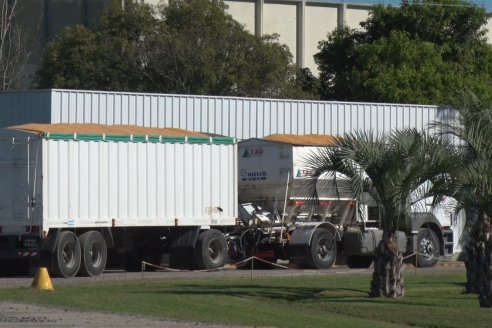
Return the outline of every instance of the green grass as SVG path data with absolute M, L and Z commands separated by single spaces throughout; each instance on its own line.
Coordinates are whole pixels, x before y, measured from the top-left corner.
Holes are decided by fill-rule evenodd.
M 256 278 L 167 280 L 112 283 L 94 283 L 77 285 L 55 286 L 55 292 L 40 291 L 26 287 L 0 289 L 0 299 L 40 304 L 68 309 L 95 310 L 104 312 L 127 313 L 159 318 L 252 326 L 301 327 L 396 327 L 400 326 L 431 327 L 490 327 L 492 320 L 492 309 L 479 309 L 477 296 L 463 294 L 465 279 L 464 273 L 452 273 L 425 275 L 406 274 L 406 296 L 402 299 L 372 299 L 367 297 L 370 280 L 368 275 L 343 275 L 329 276 Z

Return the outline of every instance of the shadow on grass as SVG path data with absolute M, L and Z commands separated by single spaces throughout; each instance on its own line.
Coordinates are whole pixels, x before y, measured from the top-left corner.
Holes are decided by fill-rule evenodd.
M 158 294 L 181 295 L 218 295 L 234 297 L 251 297 L 275 300 L 281 299 L 287 301 L 302 301 L 322 298 L 324 301 L 335 300 L 342 298 L 348 298 L 350 299 L 367 297 L 368 293 L 366 290 L 342 288 L 327 289 L 321 288 L 273 286 L 257 285 L 245 285 L 213 286 L 193 285 L 180 285 L 179 289 L 169 288 L 159 290 L 145 291 L 135 291 L 136 294 Z
M 426 285 L 435 286 L 440 286 L 438 285 L 447 286 L 452 285 L 462 287 L 466 287 L 466 282 L 446 281 L 442 282 L 430 281 L 417 281 L 419 282 L 414 282 L 406 283 L 407 286 L 422 286 Z
M 408 296 L 402 299 L 384 298 L 370 298 L 368 295 L 368 290 L 353 288 L 325 288 L 273 286 L 255 284 L 251 285 L 206 286 L 198 284 L 189 284 L 166 288 L 160 288 L 152 290 L 137 290 L 132 293 L 139 294 L 182 295 L 197 296 L 208 296 L 206 295 L 246 298 L 253 298 L 273 300 L 281 300 L 289 302 L 318 301 L 345 304 L 357 303 L 362 304 L 374 304 L 402 306 L 425 306 L 435 308 L 443 307 L 440 303 L 432 300 L 424 301 Z M 452 299 L 459 300 L 463 299 L 458 295 L 447 297 L 448 301 Z

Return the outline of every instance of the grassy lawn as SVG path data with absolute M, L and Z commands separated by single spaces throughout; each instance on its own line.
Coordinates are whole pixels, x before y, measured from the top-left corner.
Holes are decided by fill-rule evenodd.
M 428 327 L 490 327 L 492 320 L 492 309 L 479 309 L 477 296 L 463 294 L 465 279 L 464 273 L 450 273 L 426 275 L 406 272 L 407 295 L 401 300 L 367 298 L 370 275 L 349 275 L 298 277 L 267 277 L 223 279 L 206 279 L 142 281 L 111 283 L 95 283 L 79 285 L 55 286 L 55 292 L 40 291 L 29 288 L 10 288 L 0 289 L 0 299 L 41 304 L 69 309 L 92 310 L 107 312 L 127 313 L 160 318 L 251 326 L 302 327 L 401 327 L 405 326 Z

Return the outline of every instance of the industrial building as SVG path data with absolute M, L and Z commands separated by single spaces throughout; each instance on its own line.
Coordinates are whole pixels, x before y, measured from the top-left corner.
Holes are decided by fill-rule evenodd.
M 312 56 L 318 52 L 317 45 L 320 40 L 326 39 L 327 34 L 339 26 L 346 25 L 352 28 L 358 28 L 360 22 L 366 19 L 373 5 L 367 4 L 353 3 L 349 1 L 325 0 L 224 0 L 229 7 L 228 12 L 248 30 L 258 36 L 275 33 L 279 34 L 279 40 L 288 46 L 298 66 L 310 68 L 314 72 L 318 71 Z M 34 73 L 39 66 L 42 58 L 42 50 L 46 44 L 56 36 L 64 27 L 79 24 L 87 25 L 94 21 L 111 0 L 23 0 L 18 2 L 19 20 L 21 26 L 34 34 L 34 44 L 36 48 L 26 68 L 28 75 Z M 489 31 L 487 35 L 488 39 L 492 41 L 492 17 L 486 26 Z M 165 4 L 170 0 L 144 0 L 153 5 Z

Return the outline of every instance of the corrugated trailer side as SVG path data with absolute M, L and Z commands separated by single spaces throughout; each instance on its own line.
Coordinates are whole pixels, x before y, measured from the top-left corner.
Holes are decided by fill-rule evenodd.
M 144 136 L 117 140 L 111 136 L 54 134 L 50 134 L 43 138 L 43 215 L 46 228 L 89 227 L 174 226 L 197 226 L 234 225 L 237 216 L 236 189 L 237 171 L 235 164 L 236 149 L 231 138 L 177 137 L 155 137 L 147 141 Z
M 108 258 L 132 270 L 139 270 L 143 260 L 159 264 L 163 253 L 169 253 L 171 265 L 179 267 L 213 269 L 223 266 L 227 259 L 226 233 L 234 229 L 237 216 L 237 146 L 234 138 L 210 136 L 183 131 L 170 131 L 177 134 L 156 134 L 154 130 L 128 126 L 118 127 L 75 125 L 28 124 L 0 131 L 6 140 L 15 135 L 17 143 L 10 141 L 2 150 L 0 173 L 7 176 L 17 167 L 29 167 L 22 170 L 22 178 L 13 176 L 12 188 L 1 193 L 0 205 L 13 203 L 11 193 L 19 199 L 20 217 L 14 217 L 12 209 L 2 217 L 0 231 L 0 237 L 9 239 L 14 234 L 20 241 L 22 236 L 37 237 L 38 245 L 32 248 L 41 253 L 41 259 L 54 275 L 68 277 L 78 274 L 92 276 L 100 274 L 104 269 Z M 5 247 L 17 251 L 21 244 L 0 245 L 0 261 Z M 24 229 L 36 221 L 36 234 Z M 36 209 L 37 217 L 35 221 L 28 216 L 31 209 Z M 38 157 L 31 154 L 37 148 Z M 20 165 L 28 160 L 32 165 Z
M 429 123 L 437 122 L 449 122 L 454 119 L 455 112 L 451 109 L 428 105 L 348 102 L 230 97 L 164 94 L 110 92 L 53 89 L 48 90 L 0 93 L 0 126 L 30 122 L 69 123 L 128 124 L 150 127 L 171 127 L 230 136 L 238 139 L 259 138 L 275 133 L 290 134 L 317 134 L 340 135 L 350 131 L 372 129 L 379 132 L 388 132 L 396 128 L 411 127 L 420 130 L 429 130 Z
M 448 121 L 452 116 L 452 110 L 429 105 L 321 101 L 210 96 L 86 91 L 62 90 L 52 90 L 51 117 L 53 123 L 89 123 L 112 124 L 132 124 L 151 127 L 172 127 L 230 136 L 238 139 L 259 138 L 275 133 L 288 134 L 319 134 L 340 135 L 346 132 L 371 128 L 377 131 L 388 132 L 396 128 L 414 127 L 420 130 L 428 130 L 428 124 L 437 121 Z

